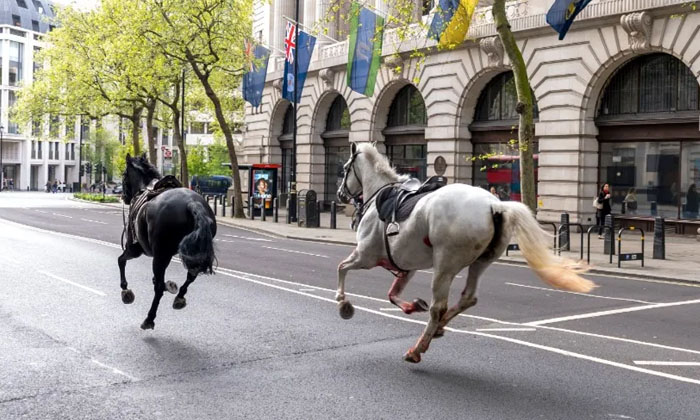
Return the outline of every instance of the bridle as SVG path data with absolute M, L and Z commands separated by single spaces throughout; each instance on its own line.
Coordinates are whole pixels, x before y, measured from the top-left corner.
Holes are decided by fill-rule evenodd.
M 355 152 L 351 157 L 344 175 L 342 187 L 340 193 L 348 198 L 354 199 L 355 201 L 359 201 L 361 196 L 363 192 L 363 186 L 361 181 L 358 175 L 356 170 L 354 170 L 354 164 L 357 157 L 362 152 Z M 348 175 L 351 170 L 360 188 L 358 192 L 352 193 L 347 185 Z

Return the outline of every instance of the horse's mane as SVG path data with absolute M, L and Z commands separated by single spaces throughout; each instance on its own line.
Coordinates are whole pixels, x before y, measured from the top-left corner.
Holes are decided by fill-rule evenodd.
M 378 151 L 374 145 L 367 143 L 362 143 L 357 146 L 359 152 L 363 153 L 374 167 L 377 173 L 383 175 L 401 182 L 408 180 L 410 177 L 407 175 L 399 175 L 391 165 L 389 159 Z
M 132 166 L 136 169 L 147 179 L 160 179 L 161 175 L 155 166 L 150 163 L 145 156 L 142 156 L 133 158 L 131 162 Z

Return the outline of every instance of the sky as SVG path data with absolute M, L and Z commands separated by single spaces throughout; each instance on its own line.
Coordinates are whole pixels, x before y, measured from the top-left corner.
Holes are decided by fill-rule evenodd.
M 71 4 L 75 7 L 82 10 L 88 10 L 97 7 L 99 0 L 52 0 L 54 4 L 67 5 Z

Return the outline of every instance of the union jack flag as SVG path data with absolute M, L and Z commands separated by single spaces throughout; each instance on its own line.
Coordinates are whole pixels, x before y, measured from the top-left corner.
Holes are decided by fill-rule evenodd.
M 285 47 L 285 55 L 286 59 L 289 63 L 293 63 L 294 59 L 294 51 L 296 47 L 296 38 L 295 34 L 296 30 L 296 25 L 291 22 L 287 22 L 286 27 L 286 36 L 284 41 Z
M 252 72 L 256 70 L 255 68 L 254 61 L 254 44 L 249 39 L 245 39 L 244 42 L 245 47 L 244 52 L 246 59 L 246 60 L 249 64 L 249 71 Z

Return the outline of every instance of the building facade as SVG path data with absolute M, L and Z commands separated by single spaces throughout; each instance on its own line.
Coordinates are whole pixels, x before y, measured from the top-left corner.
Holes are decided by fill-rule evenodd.
M 539 220 L 558 221 L 561 213 L 569 213 L 572 222 L 595 223 L 593 200 L 603 183 L 612 185 L 613 212 L 625 217 L 628 223 L 644 224 L 661 215 L 681 232 L 694 232 L 699 226 L 697 188 L 700 184 L 700 84 L 700 11 L 694 11 L 683 0 L 594 0 L 581 13 L 562 42 L 544 20 L 552 1 L 526 0 L 507 6 L 511 25 L 524 57 L 536 102 L 535 149 Z M 508 60 L 497 36 L 489 6 L 477 10 L 466 41 L 455 50 L 426 49 L 427 57 L 423 63 L 410 56 L 414 46 L 435 45 L 422 34 L 399 43 L 390 29 L 385 34 L 382 64 L 372 98 L 352 91 L 346 86 L 347 22 L 337 18 L 328 32 L 331 39 L 319 37 L 298 109 L 297 170 L 298 188 L 312 188 L 328 201 L 333 197 L 350 142 L 375 142 L 399 170 L 423 178 L 443 169 L 449 181 L 495 188 L 502 199 L 519 199 L 517 132 L 516 93 Z M 283 57 L 272 55 L 261 107 L 247 108 L 243 161 L 283 164 L 281 186 L 286 182 L 291 143 L 290 103 L 280 98 Z M 274 1 L 257 6 L 253 34 L 263 42 L 281 50 L 286 16 L 294 16 L 293 2 Z M 312 27 L 329 9 L 330 0 L 304 1 L 302 24 Z M 416 0 L 415 19 L 430 23 L 433 1 Z M 372 5 L 385 14 L 387 5 L 378 0 Z

